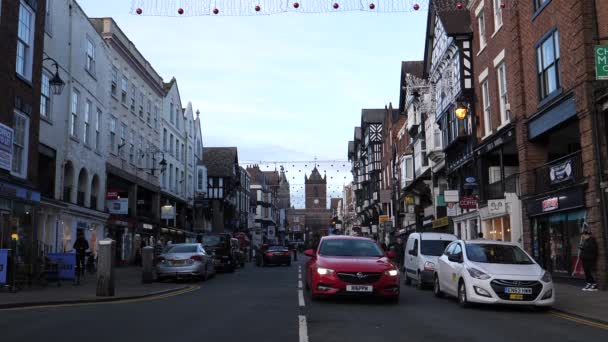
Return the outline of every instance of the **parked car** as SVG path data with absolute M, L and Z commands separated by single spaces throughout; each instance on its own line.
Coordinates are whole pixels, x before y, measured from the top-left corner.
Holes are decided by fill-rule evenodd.
M 418 288 L 421 289 L 426 285 L 432 285 L 435 271 L 439 256 L 441 256 L 448 245 L 453 241 L 458 239 L 455 235 L 439 233 L 424 232 L 420 233 L 414 233 L 410 234 L 406 243 L 404 259 L 405 277 L 405 281 L 406 285 L 410 285 L 413 278 Z
M 169 246 L 157 257 L 156 268 L 156 272 L 159 280 L 170 278 L 190 278 L 194 277 L 206 280 L 211 276 L 215 274 L 215 269 L 212 257 L 207 253 L 202 245 L 197 243 L 182 243 L 178 244 L 173 244 Z
M 283 265 L 290 266 L 291 264 L 292 254 L 289 249 L 289 248 L 285 246 L 276 245 L 274 246 L 269 246 L 266 251 L 261 254 L 260 260 L 260 266 L 277 265 Z
M 311 299 L 314 300 L 321 296 L 346 295 L 373 295 L 388 298 L 395 302 L 399 301 L 400 287 L 400 272 L 390 260 L 395 257 L 395 253 L 391 251 L 386 253 L 378 246 L 376 242 L 368 238 L 348 236 L 326 236 L 321 239 L 317 250 L 306 250 L 304 254 L 311 258 L 307 261 L 305 275 L 306 289 L 310 291 Z
M 531 305 L 539 307 L 549 308 L 554 304 L 555 296 L 553 282 L 550 274 L 544 270 L 524 251 L 514 243 L 485 240 L 466 241 L 458 240 L 451 243 L 439 259 L 434 278 L 434 292 L 437 297 L 441 297 L 444 293 L 452 296 L 456 296 L 461 306 L 465 307 L 472 303 L 499 304 Z
M 223 271 L 234 272 L 237 266 L 237 261 L 231 242 L 231 235 L 226 233 L 216 233 L 214 234 L 205 234 L 202 238 L 202 245 L 213 257 L 214 267 Z

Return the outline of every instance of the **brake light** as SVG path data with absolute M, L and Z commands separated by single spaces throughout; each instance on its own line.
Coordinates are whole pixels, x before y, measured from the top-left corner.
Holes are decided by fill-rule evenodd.
M 284 252 L 283 255 L 286 256 L 290 256 L 290 253 L 288 252 Z
M 273 253 L 269 252 L 265 253 L 266 256 L 273 256 Z
M 197 261 L 203 261 L 203 257 L 200 255 L 193 255 L 190 259 Z

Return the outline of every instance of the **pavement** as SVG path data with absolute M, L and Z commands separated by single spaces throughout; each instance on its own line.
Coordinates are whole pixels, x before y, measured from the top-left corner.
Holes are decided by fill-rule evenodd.
M 0 290 L 0 308 L 24 307 L 28 306 L 78 303 L 121 300 L 139 298 L 169 293 L 175 291 L 179 291 L 187 288 L 191 285 L 187 283 L 163 283 L 157 282 L 146 284 L 142 283 L 141 278 L 142 272 L 140 267 L 123 267 L 115 269 L 115 296 L 109 297 L 96 297 L 96 275 L 87 274 L 81 281 L 79 285 L 75 285 L 74 281 L 62 281 L 58 287 L 56 283 L 49 283 L 46 287 L 36 286 L 30 287 L 26 286 L 21 290 L 17 292 L 10 292 L 6 289 Z
M 175 296 L 132 301 L 55 307 L 42 307 L 0 310 L 0 330 L 3 341 L 19 341 L 78 339 L 86 338 L 87 342 L 156 341 L 178 340 L 193 341 L 333 342 L 440 341 L 486 341 L 491 338 L 492 342 L 513 341 L 600 341 L 608 339 L 608 324 L 602 324 L 555 312 L 544 312 L 516 307 L 478 306 L 466 309 L 461 308 L 454 299 L 439 299 L 434 297 L 431 291 L 403 285 L 399 304 L 364 298 L 330 299 L 311 302 L 308 293 L 302 288 L 304 261 L 300 258 L 290 266 L 256 267 L 250 263 L 233 273 L 220 274 L 206 282 L 197 283 L 198 289 Z
M 556 302 L 553 309 L 557 311 L 608 324 L 608 291 L 587 292 L 581 290 L 583 286 L 578 286 L 570 284 L 555 283 L 556 295 Z

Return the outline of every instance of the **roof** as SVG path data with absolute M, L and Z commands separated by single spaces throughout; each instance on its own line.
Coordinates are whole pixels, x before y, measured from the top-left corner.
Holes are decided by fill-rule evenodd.
M 354 139 L 357 140 L 361 140 L 362 136 L 362 134 L 361 127 L 355 127 L 354 132 Z
M 362 109 L 361 119 L 362 121 L 362 125 L 365 123 L 382 123 L 384 118 L 385 112 L 385 108 L 380 108 L 382 109 Z
M 176 81 L 175 77 L 174 77 L 167 83 L 163 82 L 163 89 L 166 95 L 167 94 L 168 94 L 171 89 Z
M 406 97 L 407 97 L 406 88 L 408 85 L 405 76 L 409 74 L 418 78 L 423 78 L 424 70 L 424 61 L 403 61 L 401 71 L 400 91 L 399 102 L 399 108 L 400 112 L 404 113 L 405 109 Z
M 435 0 L 435 2 L 440 4 L 442 3 L 447 4 L 442 7 L 445 8 L 454 8 L 454 10 L 444 10 L 436 11 L 447 35 L 451 36 L 463 34 L 468 34 L 472 33 L 470 19 L 470 12 L 464 9 L 460 10 L 456 9 L 457 3 L 463 0 Z
M 324 179 L 320 174 L 316 166 L 315 167 L 312 171 L 310 176 L 306 179 L 309 181 L 324 181 Z
M 501 245 L 518 246 L 518 244 L 510 242 L 501 241 L 485 239 L 478 239 L 474 240 L 459 240 L 462 241 L 466 244 L 497 244 Z
M 365 237 L 358 236 L 340 235 L 331 235 L 329 236 L 323 236 L 321 239 L 321 241 L 326 240 L 364 240 L 373 241 L 372 239 Z
M 262 171 L 265 176 L 266 176 L 267 184 L 270 185 L 279 185 L 280 180 L 280 176 L 278 172 L 279 171 Z
M 232 176 L 235 164 L 238 164 L 238 153 L 236 147 L 203 147 L 203 159 L 204 163 L 207 167 L 209 177 L 228 177 Z

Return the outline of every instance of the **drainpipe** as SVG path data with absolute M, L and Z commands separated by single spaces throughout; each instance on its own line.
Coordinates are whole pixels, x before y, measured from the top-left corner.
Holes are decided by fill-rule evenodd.
M 606 209 L 606 201 L 604 189 L 601 187 L 604 183 L 603 170 L 603 165 L 601 156 L 600 145 L 601 141 L 598 130 L 600 126 L 596 89 L 597 81 L 592 81 L 592 104 L 593 128 L 594 150 L 597 166 L 596 189 L 599 193 L 599 203 L 602 216 L 601 223 L 603 227 L 602 232 L 602 236 L 604 243 L 604 247 L 605 251 L 608 251 L 608 236 L 606 224 L 608 221 Z M 599 42 L 607 38 L 599 38 L 599 29 L 597 8 L 596 4 L 597 0 L 593 0 L 592 13 L 592 18 L 594 26 L 594 31 L 595 39 L 599 45 Z M 608 274 L 608 254 L 605 254 L 605 270 Z M 607 287 L 605 283 L 603 287 Z

